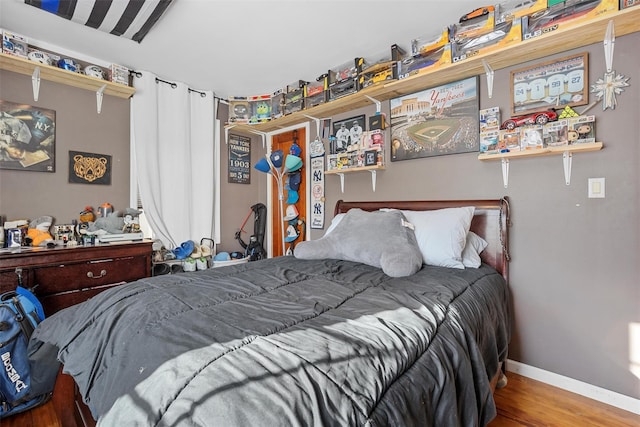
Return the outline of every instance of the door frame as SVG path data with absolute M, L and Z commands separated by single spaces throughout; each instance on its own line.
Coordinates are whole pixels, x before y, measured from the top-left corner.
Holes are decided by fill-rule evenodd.
M 266 145 L 266 156 L 270 156 L 272 149 L 273 137 L 285 133 L 301 129 L 305 129 L 305 140 L 299 143 L 304 143 L 305 151 L 304 165 L 309 165 L 310 159 L 309 151 L 310 139 L 310 122 L 305 122 L 299 124 L 265 133 Z M 271 175 L 267 182 L 267 206 L 268 218 L 266 232 L 267 248 L 267 258 L 273 258 L 273 246 L 274 231 L 273 229 L 274 215 L 277 215 L 278 210 L 278 206 L 272 206 L 273 194 L 275 180 Z M 308 166 L 305 170 L 305 194 L 310 194 L 309 169 Z M 305 233 L 306 239 L 309 239 L 310 233 L 310 221 L 305 221 Z M 310 209 L 308 201 L 305 207 L 304 217 L 309 219 Z

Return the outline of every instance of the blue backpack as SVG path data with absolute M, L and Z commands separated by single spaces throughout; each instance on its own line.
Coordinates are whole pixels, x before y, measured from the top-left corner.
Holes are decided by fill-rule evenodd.
M 39 376 L 40 367 L 34 367 L 30 361 L 27 352 L 29 340 L 35 328 L 44 318 L 44 314 L 41 304 L 33 294 L 24 288 L 18 287 L 16 291 L 6 292 L 0 296 L 0 419 L 25 411 L 48 401 L 51 396 L 57 373 L 48 375 L 47 384 L 34 384 L 33 375 Z M 57 369 L 57 366 L 50 366 L 51 369 Z

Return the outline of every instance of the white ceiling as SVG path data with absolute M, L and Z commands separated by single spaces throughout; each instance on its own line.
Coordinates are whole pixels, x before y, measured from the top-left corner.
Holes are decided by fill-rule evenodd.
M 0 27 L 28 37 L 39 42 L 41 48 L 53 50 L 80 59 L 91 59 L 99 65 L 117 63 L 133 69 L 150 71 L 164 79 L 183 82 L 195 89 L 214 91 L 220 97 L 257 95 L 271 92 L 299 79 L 312 80 L 329 69 L 345 63 L 358 56 L 370 58 L 389 51 L 394 42 L 407 50 L 411 39 L 424 36 L 434 36 L 446 26 L 457 21 L 463 14 L 492 2 L 473 0 L 425 1 L 387 0 L 297 0 L 279 1 L 257 0 L 175 0 L 140 44 L 69 21 L 25 4 L 23 0 L 0 0 Z

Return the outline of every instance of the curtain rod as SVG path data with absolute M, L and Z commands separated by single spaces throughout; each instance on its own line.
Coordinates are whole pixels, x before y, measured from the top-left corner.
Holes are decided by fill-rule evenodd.
M 161 83 L 169 84 L 173 89 L 177 88 L 177 84 L 174 82 L 167 81 L 156 77 L 155 79 L 156 83 L 163 82 Z M 201 97 L 205 97 L 207 96 L 206 92 L 201 91 L 190 88 L 188 88 L 188 91 L 197 93 L 201 95 Z M 142 73 L 138 71 L 133 70 L 129 70 L 129 74 L 134 76 L 140 78 L 142 77 Z M 226 100 L 222 98 L 218 97 L 214 95 L 214 100 L 218 100 L 226 104 Z

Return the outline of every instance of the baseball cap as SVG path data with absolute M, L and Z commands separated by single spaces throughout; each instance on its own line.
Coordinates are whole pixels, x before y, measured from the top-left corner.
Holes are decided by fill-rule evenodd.
M 296 229 L 293 225 L 289 225 L 287 228 L 287 233 L 285 238 L 285 242 L 290 243 L 288 242 L 292 242 L 297 239 L 299 235 L 297 230 Z
M 266 173 L 270 173 L 271 169 L 269 163 L 266 158 L 262 157 L 254 166 L 254 168 L 262 172 Z
M 296 219 L 299 215 L 299 213 L 295 205 L 288 205 L 286 211 L 285 215 L 283 219 L 284 221 L 288 221 Z
M 273 151 L 270 155 L 271 162 L 276 168 L 280 168 L 282 166 L 282 162 L 283 158 L 284 155 L 282 150 L 275 150 L 277 151 Z
M 297 156 L 291 154 L 286 156 L 285 161 L 285 166 L 286 170 L 290 172 L 299 170 L 302 167 L 303 163 L 301 158 Z
M 301 150 L 300 146 L 297 143 L 293 142 L 290 148 L 290 154 L 295 156 L 299 156 L 301 154 Z
M 286 203 L 290 204 L 294 204 L 298 202 L 299 198 L 299 196 L 298 191 L 289 189 L 287 194 L 287 198 Z
M 290 190 L 293 190 L 298 191 L 300 186 L 301 180 L 301 173 L 302 172 L 299 171 L 292 173 L 291 172 L 288 176 L 288 186 Z

